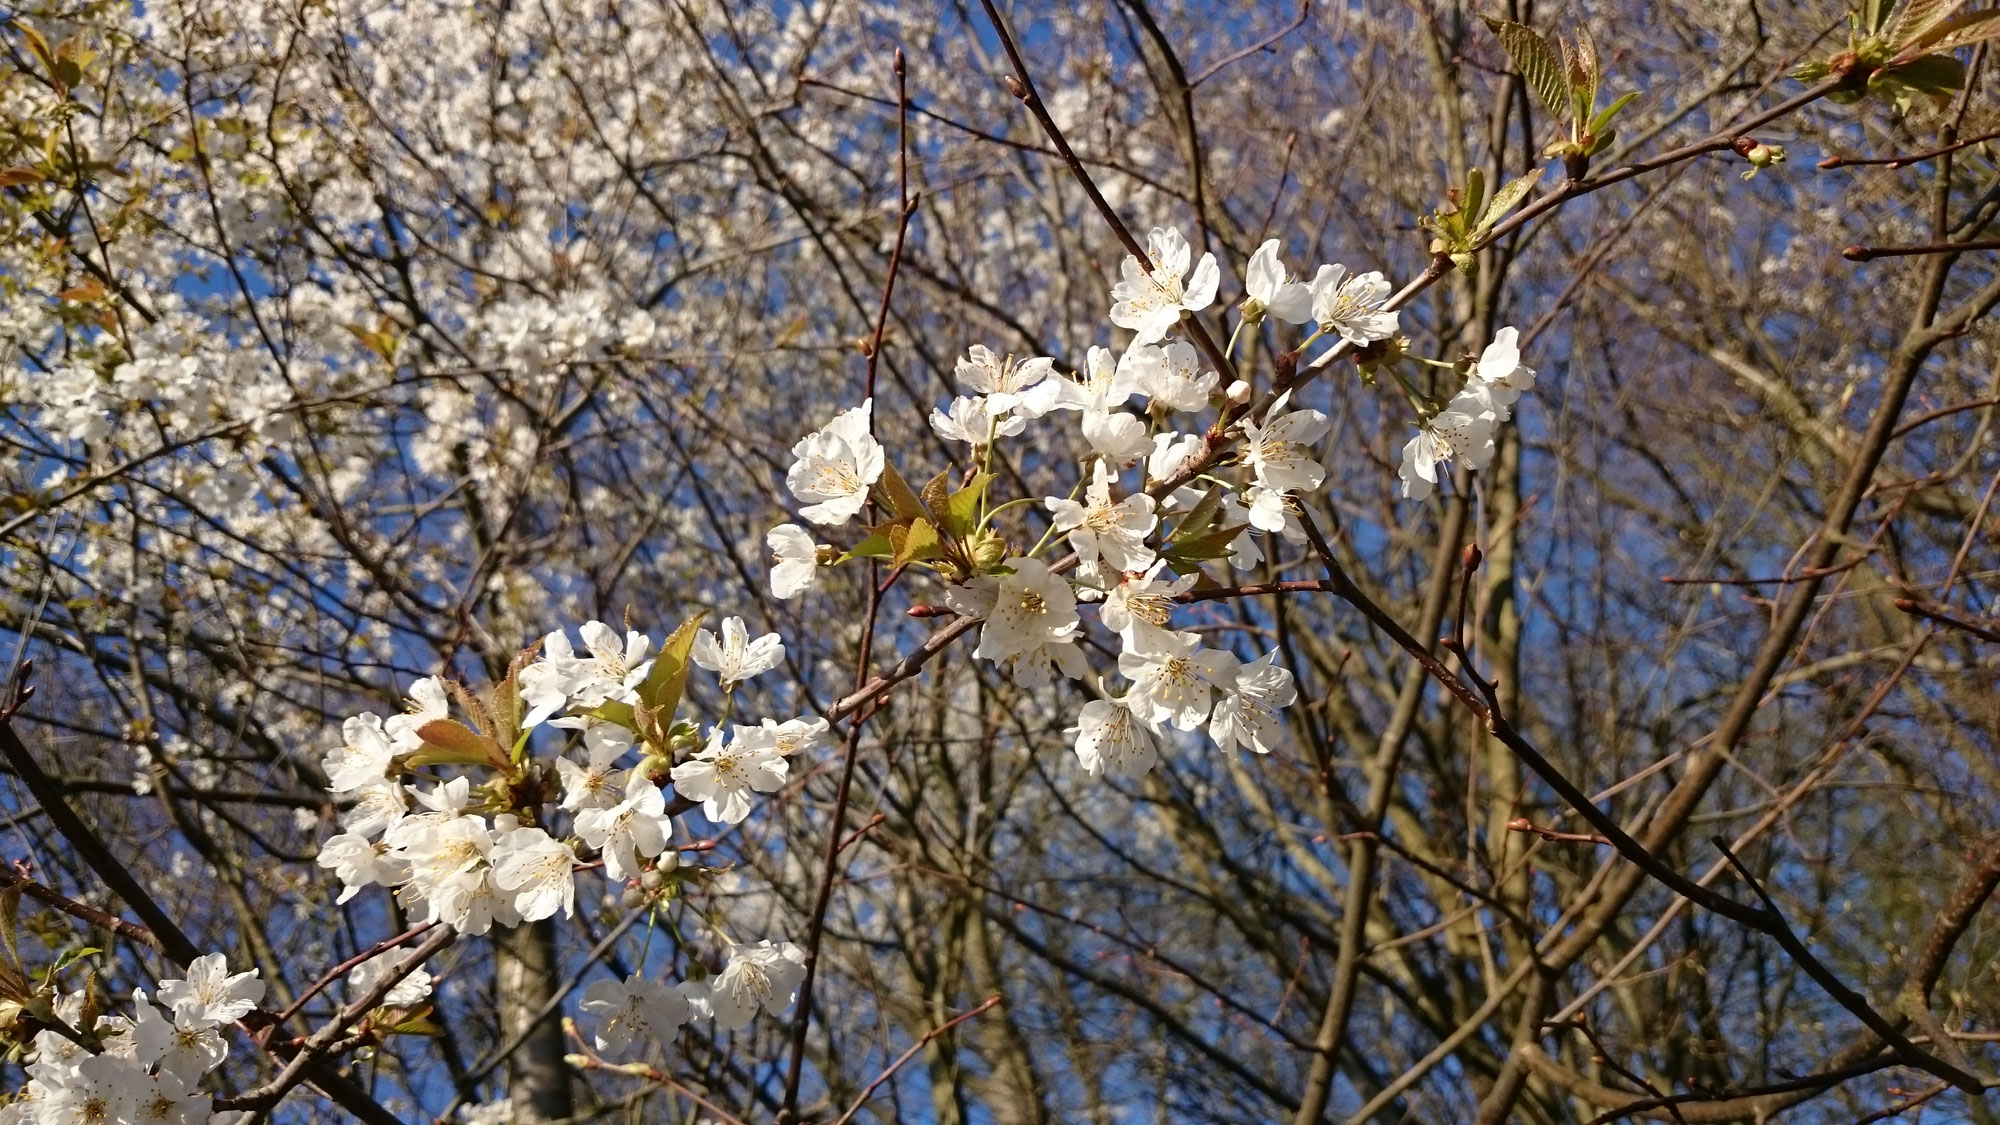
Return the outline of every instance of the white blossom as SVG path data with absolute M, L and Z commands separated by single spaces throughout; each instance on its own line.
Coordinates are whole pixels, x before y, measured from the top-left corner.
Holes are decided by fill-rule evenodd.
M 990 418 L 1013 415 L 1021 419 L 1035 419 L 1055 408 L 1063 393 L 1062 380 L 1050 378 L 1055 360 L 1048 357 L 1036 357 L 1018 360 L 1012 355 L 1001 357 L 982 345 L 971 345 L 966 356 L 957 361 L 955 372 L 960 387 L 981 399 L 983 413 Z M 985 444 L 983 435 L 974 444 Z
M 1174 340 L 1162 347 L 1150 347 L 1139 351 L 1132 364 L 1142 394 L 1146 395 L 1154 406 L 1176 412 L 1196 412 L 1206 408 L 1219 380 L 1217 372 L 1202 370 L 1203 360 L 1198 350 L 1185 340 Z
M 1244 422 L 1240 457 L 1251 468 L 1258 482 L 1272 489 L 1312 491 L 1320 487 L 1326 472 L 1311 447 L 1327 432 L 1329 424 L 1326 415 L 1315 409 L 1286 410 L 1291 395 L 1288 390 L 1272 403 L 1262 425 Z
M 1087 564 L 1100 559 L 1117 571 L 1140 571 L 1151 565 L 1156 555 L 1143 541 L 1156 528 L 1155 499 L 1144 493 L 1135 493 L 1115 502 L 1110 496 L 1110 475 L 1103 460 L 1094 465 L 1092 482 L 1085 491 L 1085 503 L 1050 496 L 1043 501 L 1052 514 L 1055 530 L 1066 534 L 1080 561 Z
M 1167 563 L 1160 559 L 1141 576 L 1127 575 L 1107 595 L 1099 614 L 1103 624 L 1119 634 L 1126 647 L 1155 647 L 1172 639 L 1168 627 L 1177 596 L 1192 588 L 1197 576 L 1187 575 L 1169 580 L 1160 577 Z
M 806 520 L 830 527 L 847 523 L 866 505 L 870 486 L 881 476 L 885 462 L 882 448 L 869 431 L 872 402 L 871 398 L 858 407 L 841 413 L 824 427 L 795 443 L 791 453 L 797 460 L 787 472 L 787 485 L 795 497 L 809 503 L 799 512 Z
M 1289 323 L 1300 324 L 1312 319 L 1313 294 L 1309 286 L 1294 280 L 1278 258 L 1279 240 L 1271 239 L 1264 242 L 1250 258 L 1246 272 L 1245 283 L 1248 303 L 1255 302 L 1244 311 L 1245 319 L 1253 321 L 1267 315 Z
M 373 990 L 379 983 L 403 967 L 407 958 L 394 951 L 364 961 L 348 973 L 347 985 L 351 995 L 357 999 Z M 431 994 L 434 980 L 428 971 L 418 965 L 402 978 L 381 998 L 380 1005 L 409 1009 L 423 1003 Z
M 538 827 L 521 826 L 499 835 L 491 850 L 492 880 L 495 888 L 513 895 L 513 905 L 523 921 L 533 921 L 552 916 L 560 908 L 566 917 L 574 913 L 575 889 L 573 875 L 575 856 L 567 846 Z
M 1428 498 L 1438 480 L 1438 466 L 1459 458 L 1471 469 L 1482 469 L 1489 463 L 1495 448 L 1495 419 L 1479 395 L 1462 393 L 1427 423 L 1405 444 L 1399 470 L 1404 498 L 1419 500 Z
M 384 731 L 398 753 L 411 753 L 420 748 L 423 740 L 416 732 L 426 723 L 447 718 L 449 714 L 448 695 L 443 680 L 437 677 L 424 677 L 413 682 L 408 693 L 406 712 L 387 718 L 383 724 Z
M 1189 276 L 1190 247 L 1177 228 L 1153 228 L 1147 239 L 1148 262 L 1143 264 L 1128 254 L 1121 262 L 1121 280 L 1111 289 L 1113 304 L 1108 317 L 1114 325 L 1134 330 L 1137 343 L 1152 343 L 1165 337 L 1187 312 L 1199 313 L 1214 302 L 1221 275 L 1213 255 L 1205 252 Z
M 586 990 L 579 1007 L 596 1019 L 593 1036 L 596 1048 L 601 1051 L 621 1052 L 636 1039 L 647 1040 L 664 1045 L 673 1041 L 679 1030 L 692 1016 L 691 1007 L 682 993 L 661 982 L 635 974 L 623 980 L 604 978 L 594 981 Z
M 709 1008 L 719 1027 L 729 1031 L 743 1030 L 760 1006 L 777 1014 L 790 1005 L 805 974 L 805 954 L 801 948 L 788 941 L 775 944 L 766 939 L 753 947 L 739 947 L 733 950 L 727 966 L 709 982 L 706 998 Z
M 994 439 L 1019 435 L 1027 425 L 1028 415 L 1016 413 L 999 417 L 987 411 L 989 400 L 982 396 L 961 396 L 954 399 L 947 410 L 933 409 L 929 419 L 933 431 L 946 440 L 966 443 L 976 448 L 985 446 Z
M 343 904 L 353 898 L 362 888 L 373 885 L 393 886 L 407 877 L 407 866 L 397 857 L 390 855 L 387 845 L 371 842 L 367 837 L 357 833 L 341 833 L 330 838 L 321 845 L 316 861 L 318 866 L 333 870 L 344 888 L 336 901 Z
M 784 660 L 784 645 L 775 632 L 751 640 L 741 617 L 728 617 L 721 622 L 721 637 L 706 629 L 699 631 L 692 648 L 692 657 L 695 664 L 718 675 L 724 690 L 730 690 L 736 684 L 776 667 Z
M 1311 284 L 1312 317 L 1323 332 L 1336 334 L 1349 343 L 1358 346 L 1388 338 L 1397 330 L 1399 315 L 1397 311 L 1381 309 L 1391 292 L 1391 286 L 1380 272 L 1371 272 L 1350 277 L 1342 265 L 1322 265 Z
M 1202 648 L 1195 633 L 1168 634 L 1159 643 L 1120 653 L 1118 670 L 1133 683 L 1125 698 L 1126 705 L 1153 723 L 1168 721 L 1181 730 L 1193 730 L 1209 718 L 1215 690 L 1228 691 L 1234 686 L 1239 661 L 1224 651 Z
M 1142 776 L 1152 769 L 1158 758 L 1156 740 L 1157 724 L 1138 714 L 1123 700 L 1100 700 L 1086 702 L 1079 714 L 1077 724 L 1068 731 L 1076 736 L 1074 746 L 1079 762 L 1090 775 L 1130 779 Z
M 173 1071 L 164 1069 L 143 1083 L 136 1084 L 130 1116 L 125 1119 L 132 1125 L 207 1125 L 211 1120 L 212 1099 Z
M 1275 664 L 1276 650 L 1256 660 L 1240 665 L 1234 686 L 1215 705 L 1208 729 L 1210 735 L 1221 749 L 1233 753 L 1240 745 L 1261 754 L 1268 754 L 1284 728 L 1276 712 L 1296 702 L 1297 692 L 1291 671 Z
M 579 764 L 567 756 L 555 758 L 555 765 L 563 788 L 562 808 L 571 811 L 609 807 L 618 803 L 625 784 L 626 771 L 614 764 L 631 748 L 631 737 L 620 727 L 611 723 L 599 723 L 585 729 L 586 764 Z
M 1067 677 L 1080 678 L 1088 669 L 1074 645 L 1081 626 L 1074 591 L 1062 577 L 1050 573 L 1045 562 L 1018 556 L 1005 561 L 1008 574 L 975 578 L 971 583 L 946 590 L 946 602 L 962 615 L 985 618 L 975 656 L 1005 664 L 1011 662 L 1018 677 L 1030 684 L 1045 683 L 1052 663 Z
M 1481 353 L 1471 374 L 1467 389 L 1480 388 L 1499 422 L 1506 422 L 1511 415 L 1511 408 L 1521 395 L 1534 387 L 1536 372 L 1521 363 L 1517 329 L 1510 326 L 1498 329 L 1493 339 Z
M 365 788 L 382 782 L 397 751 L 385 730 L 382 719 L 371 712 L 348 718 L 343 725 L 344 745 L 328 753 L 323 761 L 331 792 L 342 793 Z
M 770 577 L 770 585 L 773 595 L 781 600 L 794 599 L 809 590 L 816 580 L 818 571 L 818 547 L 811 534 L 797 524 L 785 523 L 772 528 L 766 535 L 766 544 L 774 559 Z
M 655 858 L 665 850 L 672 831 L 671 818 L 666 814 L 663 794 L 653 782 L 635 773 L 625 799 L 610 807 L 588 809 L 578 814 L 575 820 L 575 832 L 587 845 L 601 851 L 608 877 L 620 881 L 637 877 L 643 868 L 643 860 Z
M 831 745 L 829 721 L 824 718 L 796 718 L 780 723 L 766 717 L 762 722 L 762 727 L 772 741 L 772 746 L 779 754 L 787 756 L 824 749 Z
M 735 727 L 735 737 L 725 746 L 721 726 L 712 730 L 704 749 L 693 758 L 672 767 L 671 776 L 678 796 L 703 802 L 703 812 L 712 822 L 734 824 L 748 817 L 751 792 L 773 793 L 782 787 L 788 775 L 788 763 L 776 747 L 776 738 L 761 728 Z
M 258 970 L 254 968 L 242 973 L 230 974 L 223 953 L 202 955 L 188 966 L 185 978 L 161 980 L 158 995 L 161 1002 L 174 1010 L 177 1020 L 208 1027 L 234 1022 L 254 1010 L 265 994 L 266 983 L 258 979 Z

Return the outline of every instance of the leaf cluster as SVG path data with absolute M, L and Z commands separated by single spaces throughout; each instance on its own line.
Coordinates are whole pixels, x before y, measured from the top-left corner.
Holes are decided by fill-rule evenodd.
M 1573 39 L 1558 35 L 1553 42 L 1526 25 L 1490 16 L 1481 18 L 1496 35 L 1542 105 L 1564 126 L 1564 132 L 1544 148 L 1543 156 L 1562 158 L 1571 177 L 1581 177 L 1591 157 L 1607 148 L 1616 135 L 1610 123 L 1637 95 L 1636 91 L 1623 94 L 1601 109 L 1596 106 L 1602 85 L 1603 72 L 1596 50 L 1585 29 L 1577 26 Z
M 1966 65 L 1949 52 L 2000 36 L 2000 7 L 1961 12 L 1966 0 L 1912 0 L 1898 9 L 1895 0 L 1864 0 L 1863 6 L 1849 14 L 1850 34 L 1847 48 L 1826 59 L 1805 64 L 1793 72 L 1793 78 L 1813 84 L 1831 78 L 1845 79 L 1843 86 L 1828 97 L 1838 103 L 1854 103 L 1870 96 L 1887 97 L 1898 110 L 1906 113 L 1922 100 L 1940 108 L 1966 84 Z

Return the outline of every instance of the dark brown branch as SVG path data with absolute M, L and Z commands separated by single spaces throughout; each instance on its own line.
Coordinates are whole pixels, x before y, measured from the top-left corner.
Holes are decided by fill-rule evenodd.
M 1877 165 L 1895 169 L 1933 159 L 2000 137 L 2000 130 L 1994 130 L 1923 152 L 1884 157 L 1849 157 L 1838 155 L 1829 156 L 1818 162 L 1817 167 L 1824 170 L 1842 167 Z
M 0 868 L 0 885 L 23 894 L 107 932 L 135 941 L 157 950 L 161 948 L 161 943 L 151 930 L 88 905 L 68 898 L 28 877 L 17 860 L 15 869 Z
M 2000 643 L 2000 630 L 1987 625 L 1978 624 L 1952 615 L 1937 607 L 1925 604 L 1909 598 L 1899 598 L 1894 601 L 1896 608 L 1905 613 L 1930 620 L 1963 631 L 1987 641 Z
M 1849 246 L 1842 251 L 1842 256 L 1850 261 L 1865 262 L 1882 258 L 1944 254 L 1968 251 L 2000 250 L 2000 239 L 1984 239 L 1982 240 L 1948 241 L 1934 243 L 1875 247 L 1856 245 Z
M 992 0 L 980 0 L 1016 73 L 1007 80 L 1009 92 L 1022 101 L 1060 154 L 1065 164 L 1129 255 L 1142 264 L 1149 260 L 1147 252 L 1104 197 L 1044 106 L 1014 37 Z M 1180 323 L 1220 376 L 1221 385 L 1228 386 L 1236 379 L 1235 369 L 1198 317 L 1191 314 L 1183 317 Z
M 852 718 L 844 744 L 841 767 L 821 874 L 805 941 L 805 972 L 797 994 L 796 1011 L 790 1033 L 790 1055 L 781 1107 L 775 1119 L 782 1123 L 795 1121 L 807 1036 L 813 1012 L 813 994 L 832 889 L 840 873 L 840 856 L 846 844 L 840 840 L 850 799 L 862 728 L 881 707 L 880 702 Z M 897 81 L 900 220 L 896 242 L 888 266 L 866 369 L 867 391 L 872 398 L 875 372 L 899 266 L 904 238 L 917 201 L 909 194 L 908 163 L 908 95 L 905 57 L 899 48 L 894 57 L 893 69 Z M 885 581 L 879 581 L 879 564 L 871 560 L 867 609 L 854 670 L 857 692 L 867 678 L 876 626 L 884 593 L 902 571 L 900 567 Z

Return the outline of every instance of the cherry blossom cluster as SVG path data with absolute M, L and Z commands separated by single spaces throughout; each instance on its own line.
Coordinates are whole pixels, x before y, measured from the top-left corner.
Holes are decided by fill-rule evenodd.
M 1268 535 L 1305 544 L 1297 498 L 1322 488 L 1326 474 L 1317 445 L 1330 430 L 1325 413 L 1294 406 L 1288 389 L 1223 433 L 1231 453 L 1217 460 L 1208 438 L 1176 428 L 1182 416 L 1249 404 L 1254 388 L 1241 378 L 1226 387 L 1193 341 L 1174 335 L 1216 301 L 1222 275 L 1213 254 L 1194 255 L 1179 230 L 1156 228 L 1149 233 L 1146 261 L 1128 255 L 1111 290 L 1110 323 L 1133 334 L 1123 353 L 1092 345 L 1077 373 L 1065 376 L 1051 357 L 1017 358 L 972 345 L 955 366 L 961 395 L 930 415 L 937 436 L 970 449 L 958 486 L 947 469 L 915 496 L 874 435 L 871 399 L 797 442 L 786 480 L 805 520 L 824 529 L 842 528 L 870 508 L 884 518 L 847 550 L 817 542 L 814 531 L 791 522 L 770 529 L 771 591 L 788 600 L 810 590 L 823 567 L 866 556 L 937 573 L 948 611 L 981 621 L 977 656 L 997 663 L 1024 685 L 1040 689 L 1058 673 L 1090 690 L 1072 729 L 1079 762 L 1092 775 L 1132 778 L 1153 768 L 1166 727 L 1207 733 L 1225 751 L 1269 752 L 1282 727 L 1277 712 L 1297 699 L 1292 674 L 1269 653 L 1248 662 L 1172 625 L 1174 610 L 1198 584 L 1220 585 L 1204 566 L 1225 559 L 1237 570 L 1261 564 Z M 1309 282 L 1291 276 L 1270 239 L 1247 262 L 1237 333 L 1256 329 L 1267 319 L 1311 327 L 1297 354 L 1324 343 L 1317 366 L 1349 353 L 1370 386 L 1392 377 L 1416 413 L 1419 431 L 1403 452 L 1403 495 L 1422 500 L 1451 459 L 1482 469 L 1494 453 L 1497 429 L 1535 373 L 1521 364 L 1516 329 L 1504 328 L 1475 361 L 1425 361 L 1462 377 L 1462 387 L 1440 407 L 1395 370 L 1407 351 L 1385 277 L 1323 264 Z M 1032 547 L 1021 549 L 995 519 L 1014 505 L 989 503 L 993 448 L 1062 412 L 1076 415 L 1086 456 L 1069 497 L 1042 497 L 1047 529 Z M 1078 605 L 1095 602 L 1099 624 L 1120 639 L 1116 688 L 1093 673 L 1078 642 L 1086 625 Z M 1059 542 L 1068 545 L 1068 558 L 1045 558 Z
M 25 1086 L 0 1111 L 0 1125 L 204 1125 L 236 1120 L 236 1113 L 212 1113 L 212 1098 L 198 1089 L 204 1077 L 222 1063 L 229 1053 L 228 1027 L 255 1010 L 267 989 L 255 970 L 231 974 L 222 953 L 196 958 L 183 978 L 161 980 L 155 997 L 135 988 L 129 1015 L 100 1015 L 86 1028 L 87 992 L 66 992 L 54 997 L 46 1022 L 57 1028 L 37 1031 Z
M 390 887 L 413 918 L 447 924 L 468 935 L 575 912 L 578 876 L 593 869 L 660 908 L 695 880 L 676 849 L 674 816 L 697 807 L 716 825 L 736 825 L 751 815 L 755 794 L 776 792 L 788 781 L 790 757 L 825 746 L 829 724 L 822 718 L 712 726 L 704 738 L 694 723 L 672 719 L 692 666 L 714 673 L 727 699 L 739 685 L 783 663 L 785 648 L 775 633 L 752 639 L 742 619 L 730 617 L 716 631 L 685 626 L 658 649 L 647 635 L 590 620 L 580 628 L 581 649 L 564 630 L 551 633 L 484 697 L 438 677 L 412 684 L 405 712 L 385 718 L 366 712 L 344 722 L 344 742 L 324 757 L 329 786 L 346 807 L 341 831 L 323 844 L 317 861 L 343 882 L 342 902 L 369 886 Z M 694 1016 L 712 1017 L 724 1030 L 741 1030 L 760 1007 L 781 1010 L 790 1003 L 804 972 L 804 952 L 789 942 L 740 945 L 717 931 L 728 958 L 718 974 L 673 985 L 641 975 L 596 981 L 581 1005 L 598 1019 L 599 1049 L 621 1049 L 639 1035 L 666 1042 Z

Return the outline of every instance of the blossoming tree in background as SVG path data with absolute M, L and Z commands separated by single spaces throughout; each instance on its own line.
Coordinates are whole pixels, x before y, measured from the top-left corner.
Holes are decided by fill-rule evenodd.
M 0 873 L 0 1000 L 14 1122 L 1096 1120 L 1844 1120 L 1933 1108 L 1983 1121 L 1994 1063 L 1994 615 L 1993 270 L 1989 9 L 1924 0 L 1774 13 L 1712 5 L 1489 6 L 949 5 L 87 3 L 11 14 L 0 148 L 8 575 L 3 603 L 16 654 L 0 724 L 11 867 Z

